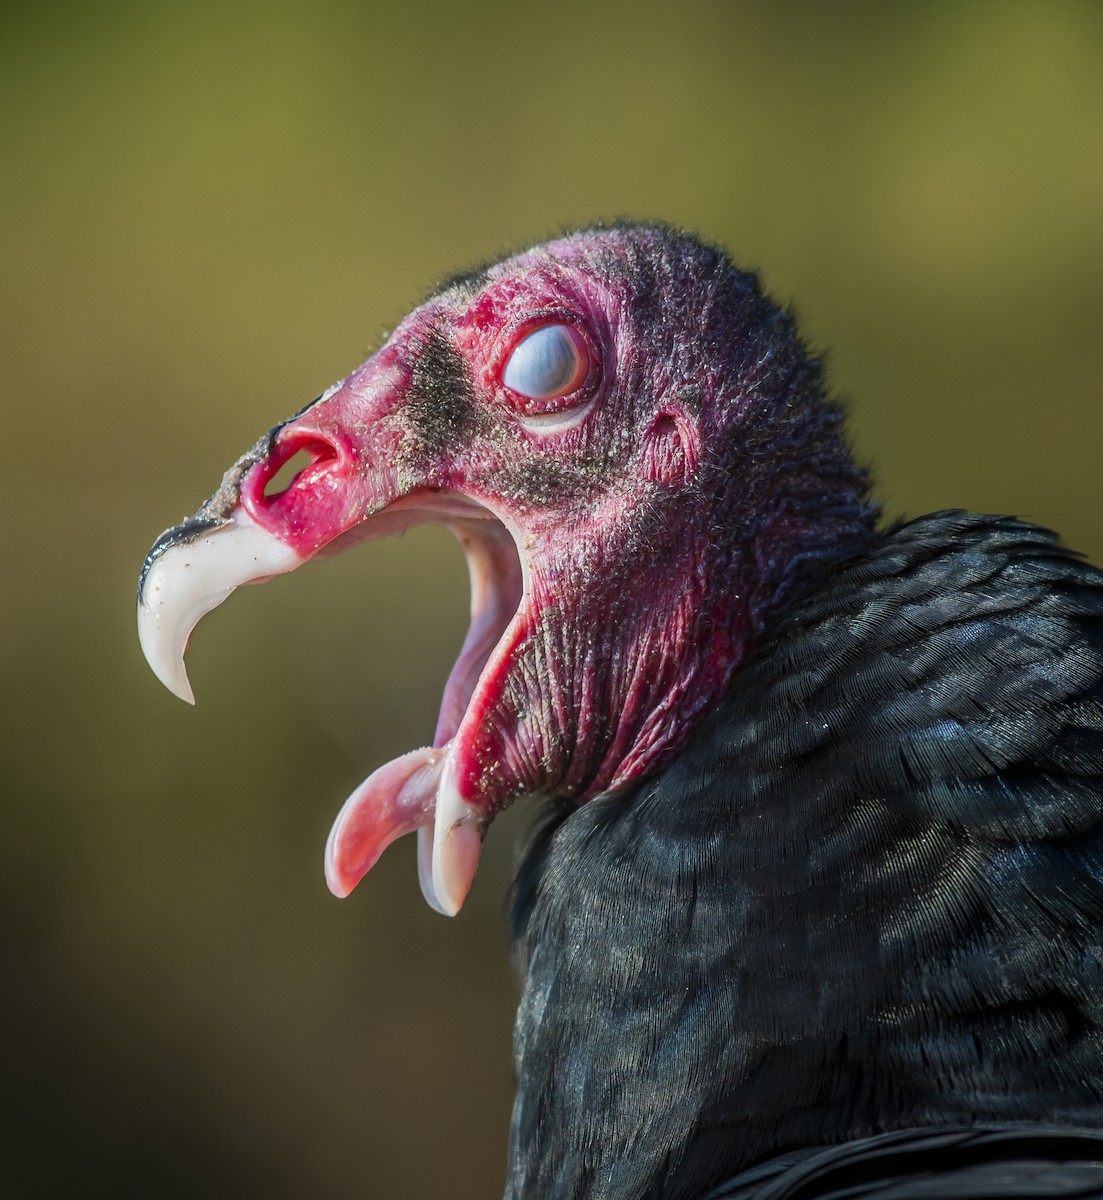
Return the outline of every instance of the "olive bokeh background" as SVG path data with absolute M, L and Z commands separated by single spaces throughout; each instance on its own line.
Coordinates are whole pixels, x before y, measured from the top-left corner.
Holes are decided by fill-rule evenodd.
M 522 811 L 496 823 L 472 897 L 455 922 L 431 914 L 418 893 L 412 843 L 395 846 L 347 902 L 325 892 L 319 859 L 341 800 L 374 766 L 430 738 L 441 688 L 466 626 L 466 575 L 460 550 L 442 530 L 419 530 L 239 594 L 199 629 L 189 659 L 198 708 L 174 701 L 144 668 L 134 633 L 134 582 L 145 550 L 160 530 L 197 508 L 241 449 L 361 360 L 440 276 L 594 218 L 661 216 L 724 244 L 797 311 L 851 409 L 853 435 L 891 515 L 956 506 L 1029 515 L 1103 562 L 1103 5 L 1071 2 L 793 3 L 377 4 L 335 0 L 5 6 L 0 22 L 2 388 L 8 465 L 3 474 L 3 776 L 4 1090 L 10 1094 L 0 1186 L 10 1196 L 491 1197 L 501 1192 L 510 1099 L 509 1036 L 515 993 L 507 962 L 504 902 Z

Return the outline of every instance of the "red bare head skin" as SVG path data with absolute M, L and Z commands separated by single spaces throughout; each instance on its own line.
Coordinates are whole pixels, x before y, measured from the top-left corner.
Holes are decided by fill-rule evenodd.
M 839 411 L 825 398 L 820 369 L 796 338 L 791 318 L 762 295 L 755 276 L 737 271 L 722 253 L 669 229 L 631 226 L 577 233 L 451 282 L 406 319 L 381 350 L 333 390 L 268 436 L 228 474 L 220 492 L 198 516 L 207 521 L 240 505 L 258 525 L 305 556 L 425 519 L 445 520 L 469 546 L 475 580 L 490 578 L 493 597 L 471 633 L 446 694 L 434 745 L 451 744 L 455 788 L 485 822 L 522 794 L 553 795 L 578 801 L 641 781 L 667 761 L 721 694 L 776 612 L 832 563 L 856 553 L 869 541 L 876 515 L 841 433 Z M 513 385 L 533 375 L 515 354 L 525 339 L 546 327 L 565 363 L 562 386 L 521 390 Z M 280 496 L 265 496 L 265 486 L 285 461 L 304 447 L 313 460 Z

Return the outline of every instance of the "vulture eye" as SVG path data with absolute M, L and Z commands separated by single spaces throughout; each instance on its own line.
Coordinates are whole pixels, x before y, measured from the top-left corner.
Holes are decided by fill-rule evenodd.
M 501 380 L 505 386 L 521 396 L 535 400 L 551 400 L 570 394 L 583 383 L 589 372 L 590 362 L 585 344 L 580 334 L 568 325 L 550 324 L 537 329 L 522 339 L 513 350 L 504 368 Z

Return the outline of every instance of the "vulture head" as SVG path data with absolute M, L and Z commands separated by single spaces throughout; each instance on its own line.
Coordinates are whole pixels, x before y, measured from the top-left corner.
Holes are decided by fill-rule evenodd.
M 819 364 L 802 347 L 789 317 L 718 250 L 666 228 L 621 226 L 573 234 L 450 281 L 406 318 L 378 353 L 311 404 L 270 431 L 227 472 L 218 491 L 189 519 L 159 537 L 146 560 L 139 585 L 139 626 L 143 649 L 157 676 L 179 697 L 192 700 L 182 657 L 195 622 L 238 586 L 289 571 L 310 559 L 431 521 L 450 527 L 465 549 L 471 578 L 471 626 L 444 690 L 433 743 L 381 766 L 353 791 L 336 820 L 326 850 L 326 877 L 334 893 L 347 895 L 396 836 L 418 830 L 420 883 L 430 904 L 446 914 L 458 912 L 475 874 L 483 838 L 496 813 L 523 795 L 582 802 L 599 794 L 627 792 L 666 763 L 721 694 L 778 612 L 832 563 L 864 547 L 876 517 L 841 433 L 839 413 L 825 398 Z M 292 458 L 304 465 L 282 491 L 271 482 Z

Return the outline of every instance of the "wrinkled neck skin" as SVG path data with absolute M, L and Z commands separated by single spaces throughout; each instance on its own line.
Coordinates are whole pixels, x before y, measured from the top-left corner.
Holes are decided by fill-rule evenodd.
M 473 736 L 471 795 L 505 775 L 513 785 L 502 801 L 546 791 L 551 780 L 555 792 L 578 803 L 656 772 L 680 746 L 688 730 L 724 690 L 746 647 L 751 619 L 747 601 L 730 595 L 729 579 L 736 565 L 709 563 L 706 539 L 675 532 L 683 523 L 649 521 L 646 512 L 630 512 L 615 526 L 595 521 L 598 537 L 558 529 L 547 532 L 549 544 L 529 582 L 535 604 L 501 666 L 503 679 Z M 686 496 L 684 507 L 701 507 L 699 497 Z M 701 521 L 686 520 L 684 530 L 700 529 Z M 594 586 L 594 580 L 618 580 L 614 586 Z M 618 564 L 631 562 L 631 573 L 624 576 Z

